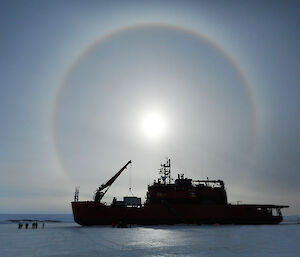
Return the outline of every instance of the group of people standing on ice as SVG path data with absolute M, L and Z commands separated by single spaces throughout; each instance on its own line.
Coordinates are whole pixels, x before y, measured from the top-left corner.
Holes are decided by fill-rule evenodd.
M 31 224 L 32 228 L 33 229 L 37 229 L 38 227 L 38 222 L 34 222 Z M 23 223 L 21 222 L 19 222 L 18 227 L 18 229 L 22 229 L 23 227 Z M 25 223 L 24 225 L 25 229 L 28 229 L 29 227 L 29 223 Z M 42 229 L 44 229 L 45 225 L 45 223 L 42 223 Z

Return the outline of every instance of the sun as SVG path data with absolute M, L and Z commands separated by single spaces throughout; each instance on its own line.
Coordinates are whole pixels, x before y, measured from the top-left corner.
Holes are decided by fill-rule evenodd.
M 158 139 L 162 137 L 165 132 L 166 128 L 166 121 L 162 114 L 160 112 L 156 111 L 149 111 L 151 112 L 147 112 L 142 116 L 141 125 L 141 129 L 144 135 L 145 135 L 150 139 Z

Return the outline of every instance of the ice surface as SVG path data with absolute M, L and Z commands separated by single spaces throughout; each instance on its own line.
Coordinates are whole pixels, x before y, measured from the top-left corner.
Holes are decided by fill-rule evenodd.
M 300 257 L 300 226 L 295 223 L 291 224 L 252 226 L 242 226 L 220 225 L 202 226 L 186 225 L 166 226 L 134 227 L 125 229 L 121 229 L 109 227 L 82 227 L 73 223 L 62 222 L 60 223 L 47 223 L 44 230 L 40 226 L 36 229 L 17 229 L 17 223 L 4 223 L 0 224 L 0 256 L 10 257 L 23 256 L 63 257 L 68 256 L 185 256 L 201 256 L 210 257 L 223 256 L 231 256 L 248 257 L 257 256 Z

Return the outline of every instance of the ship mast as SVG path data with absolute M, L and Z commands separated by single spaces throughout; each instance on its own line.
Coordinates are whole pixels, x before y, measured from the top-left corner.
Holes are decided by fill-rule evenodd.
M 169 157 L 166 162 L 167 163 L 161 164 L 161 168 L 159 170 L 159 174 L 161 174 L 161 178 L 165 184 L 168 180 L 169 185 L 171 182 L 171 163 Z
M 95 194 L 94 197 L 95 202 L 100 202 L 104 195 L 105 195 L 109 188 L 120 175 L 127 167 L 131 162 L 131 161 L 132 160 L 128 161 L 126 165 L 121 168 L 113 177 L 104 184 L 103 184 L 97 189 Z M 104 191 L 102 190 L 107 189 Z

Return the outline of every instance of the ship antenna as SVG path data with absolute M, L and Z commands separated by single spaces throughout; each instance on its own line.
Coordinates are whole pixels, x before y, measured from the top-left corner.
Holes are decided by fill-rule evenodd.
M 79 188 L 81 187 L 77 186 L 75 188 L 74 201 L 74 202 L 78 202 L 79 196 Z

